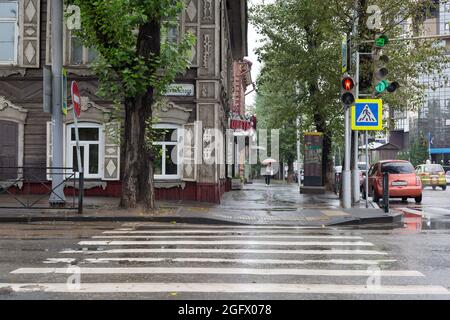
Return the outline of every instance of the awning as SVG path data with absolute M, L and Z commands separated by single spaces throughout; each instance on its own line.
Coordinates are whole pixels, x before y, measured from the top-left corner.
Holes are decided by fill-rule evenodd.
M 430 151 L 431 154 L 450 154 L 450 148 L 431 148 Z

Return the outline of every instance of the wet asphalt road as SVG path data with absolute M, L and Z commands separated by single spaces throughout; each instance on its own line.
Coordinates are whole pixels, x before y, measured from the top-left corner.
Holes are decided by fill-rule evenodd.
M 417 209 L 424 208 L 442 208 L 450 210 L 450 187 L 449 185 L 445 192 L 441 188 L 437 188 L 434 190 L 430 187 L 426 187 L 423 191 L 423 200 L 421 204 L 416 204 L 413 199 L 408 199 L 408 203 L 404 203 L 397 199 L 391 199 L 390 204 L 394 207 L 408 207 Z
M 447 217 L 433 218 L 432 223 L 415 219 L 396 229 L 391 226 L 341 227 L 312 229 L 232 227 L 146 223 L 66 223 L 0 224 L 0 299 L 258 299 L 450 299 L 450 231 L 443 222 Z M 46 270 L 41 268 L 57 268 L 65 273 L 69 265 L 82 267 L 81 284 L 79 288 L 67 283 L 77 269 L 71 268 L 69 274 Z M 53 283 L 63 284 L 56 293 L 42 292 Z M 105 293 L 87 293 L 79 291 L 94 283 L 94 291 L 105 290 Z M 388 289 L 404 288 L 409 294 L 390 294 Z M 26 293 L 18 284 L 31 284 Z M 374 294 L 364 287 L 376 284 Z M 108 283 L 120 284 L 113 288 L 106 287 Z M 140 270 L 144 273 L 136 274 L 136 268 L 149 268 Z M 189 290 L 198 292 L 183 292 L 189 282 Z M 423 294 L 428 290 L 433 293 L 439 292 L 444 294 Z M 237 287 L 245 292 L 234 293 Z M 133 292 L 122 292 L 131 288 Z M 35 284 L 45 284 L 41 288 Z

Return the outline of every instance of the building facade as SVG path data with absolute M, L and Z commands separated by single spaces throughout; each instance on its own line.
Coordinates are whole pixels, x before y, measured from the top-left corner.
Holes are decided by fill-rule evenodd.
M 214 143 L 225 151 L 226 145 L 224 141 L 215 141 L 214 129 L 224 133 L 229 126 L 228 116 L 233 104 L 233 62 L 243 59 L 247 54 L 247 0 L 185 0 L 186 6 L 180 18 L 180 28 L 169 32 L 169 36 L 175 39 L 185 32 L 191 32 L 198 38 L 192 53 L 191 66 L 186 73 L 176 79 L 173 89 L 169 91 L 154 113 L 159 120 L 156 129 L 165 129 L 165 136 L 154 143 L 159 155 L 155 162 L 156 199 L 201 201 L 218 203 L 222 194 L 229 188 L 226 163 L 199 164 L 194 151 L 193 136 L 201 135 L 203 142 L 199 152 L 218 158 L 220 153 L 210 146 Z M 43 67 L 51 65 L 50 41 L 51 37 L 51 0 L 0 0 L 0 181 L 10 181 L 23 175 L 21 182 L 16 185 L 19 190 L 28 179 L 26 171 L 14 172 L 4 167 L 46 168 L 52 166 L 52 126 L 50 113 L 44 112 Z M 68 72 L 68 83 L 76 79 L 80 89 L 82 113 L 79 120 L 80 144 L 85 172 L 85 195 L 117 196 L 121 194 L 121 164 L 123 157 L 118 139 L 114 138 L 110 129 L 122 125 L 114 115 L 113 101 L 109 101 L 96 96 L 98 82 L 88 65 L 96 59 L 96 52 L 83 46 L 81 42 L 67 27 L 64 31 L 64 65 Z M 73 119 L 70 110 L 64 118 L 64 167 L 76 167 L 76 154 Z M 42 184 L 31 184 L 30 188 L 37 193 L 46 191 Z M 184 153 L 184 163 L 179 163 L 168 155 Z M 194 122 L 202 122 L 202 132 L 196 132 Z M 38 175 L 43 180 L 51 179 L 41 170 Z
M 440 163 L 450 166 L 450 81 L 450 66 L 442 65 L 443 76 L 432 74 L 423 74 L 420 78 L 420 82 L 426 85 L 425 98 L 423 105 L 415 106 L 415 111 L 394 112 L 393 116 L 395 123 L 395 128 L 391 131 L 390 138 L 390 142 L 398 146 L 402 149 L 408 149 L 411 144 L 421 135 L 430 142 L 431 162 Z M 449 35 L 450 11 L 450 4 L 443 1 L 436 1 L 438 5 L 430 17 L 423 22 L 423 35 Z M 441 44 L 447 48 L 446 54 L 450 56 L 450 40 L 443 40 Z

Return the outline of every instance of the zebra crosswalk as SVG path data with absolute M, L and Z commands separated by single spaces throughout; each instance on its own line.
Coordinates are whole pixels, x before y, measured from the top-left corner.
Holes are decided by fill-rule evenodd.
M 135 293 L 168 293 L 261 294 L 266 295 L 279 294 L 308 295 L 313 294 L 354 295 L 450 295 L 445 287 L 427 284 L 425 275 L 419 271 L 401 269 L 396 258 L 352 230 L 342 230 L 335 228 L 279 226 L 181 225 L 149 223 L 131 223 L 78 242 L 76 246 L 59 251 L 57 256 L 48 256 L 41 264 L 21 267 L 11 271 L 11 276 L 27 280 L 0 284 L 0 289 L 5 288 L 21 293 L 38 292 L 74 294 Z

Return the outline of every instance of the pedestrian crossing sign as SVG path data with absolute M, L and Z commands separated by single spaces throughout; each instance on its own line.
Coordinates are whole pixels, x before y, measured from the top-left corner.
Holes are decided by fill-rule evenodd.
M 352 107 L 351 117 L 352 126 L 352 130 L 357 131 L 362 131 L 366 130 L 371 131 L 379 131 L 383 129 L 382 122 L 382 99 L 357 99 L 355 103 Z

